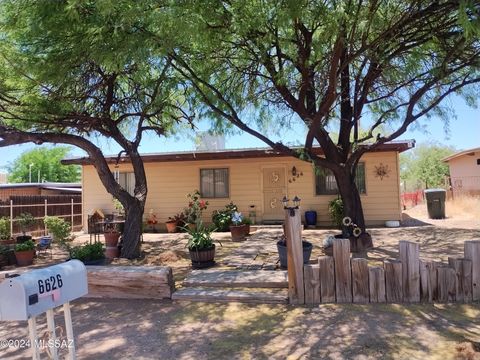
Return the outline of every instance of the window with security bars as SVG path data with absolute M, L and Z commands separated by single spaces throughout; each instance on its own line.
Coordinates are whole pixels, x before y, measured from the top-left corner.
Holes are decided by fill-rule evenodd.
M 334 195 L 338 194 L 338 188 L 336 180 L 331 170 L 324 168 L 320 167 L 317 172 L 316 177 L 316 195 Z M 365 163 L 361 162 L 357 165 L 356 177 L 355 181 L 360 194 L 366 194 L 365 169 Z
M 229 170 L 226 168 L 216 168 L 214 169 L 200 169 L 200 190 L 202 198 L 229 198 Z

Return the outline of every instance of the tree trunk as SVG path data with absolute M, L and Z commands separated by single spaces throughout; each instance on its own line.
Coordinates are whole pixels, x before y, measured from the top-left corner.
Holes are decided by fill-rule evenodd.
M 137 199 L 131 198 L 125 208 L 126 215 L 123 236 L 121 257 L 129 259 L 139 258 L 140 254 L 140 241 L 142 234 L 142 227 L 144 208 L 145 202 L 138 201 Z
M 357 237 L 351 236 L 351 247 L 353 252 L 363 251 L 374 246 L 370 235 L 366 231 L 365 221 L 359 192 L 355 180 L 355 176 L 354 172 L 347 168 L 341 168 L 339 169 L 332 169 L 335 176 L 344 208 L 344 216 L 347 216 L 351 218 L 353 223 L 361 229 L 361 235 Z

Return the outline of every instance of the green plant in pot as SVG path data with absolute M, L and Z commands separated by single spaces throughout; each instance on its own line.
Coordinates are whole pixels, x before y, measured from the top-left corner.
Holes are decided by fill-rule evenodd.
M 71 259 L 77 259 L 81 261 L 86 265 L 98 265 L 103 263 L 105 258 L 104 250 L 103 246 L 101 242 L 97 242 L 92 244 L 85 243 L 84 245 L 72 247 L 69 251 Z
M 9 250 L 8 246 L 0 245 L 0 268 L 1 268 L 8 265 L 9 264 L 8 257 L 8 252 Z
M 246 236 L 250 235 L 250 228 L 252 224 L 252 220 L 248 217 L 244 217 L 242 220 L 242 224 L 245 225 L 245 234 Z
M 328 212 L 331 218 L 333 223 L 337 228 L 341 228 L 342 226 L 342 221 L 344 217 L 344 210 L 343 203 L 341 198 L 337 198 L 330 201 L 328 205 Z
M 231 223 L 230 228 L 232 239 L 232 241 L 241 241 L 245 240 L 246 233 L 247 229 L 247 225 L 242 222 L 244 218 L 241 212 L 234 212 L 231 219 L 232 219 L 232 225 Z
M 0 219 L 0 243 L 5 244 L 3 245 L 13 244 L 14 242 L 11 237 L 10 230 L 10 221 L 7 217 L 3 217 L 1 218 Z
M 186 216 L 184 212 L 182 212 L 177 214 L 172 217 L 169 217 L 167 222 L 166 223 L 166 228 L 168 233 L 175 233 L 177 232 L 179 227 L 183 228 L 184 227 L 185 227 L 186 220 Z
M 21 266 L 25 266 L 30 265 L 33 263 L 33 259 L 35 254 L 35 244 L 32 240 L 28 240 L 21 243 L 16 244 L 15 247 L 15 255 L 17 263 L 17 265 Z
M 32 226 L 35 224 L 35 219 L 32 214 L 28 213 L 21 213 L 20 215 L 15 218 L 16 223 L 18 224 L 21 230 L 23 235 L 16 237 L 17 243 L 21 243 L 32 239 L 32 236 L 26 234 L 26 233 L 30 228 Z
M 185 228 L 189 236 L 186 246 L 188 248 L 193 268 L 198 269 L 210 267 L 214 265 L 215 249 L 215 245 L 211 236 L 212 232 L 216 229 L 210 227 L 206 227 L 200 220 L 194 229 Z
M 71 239 L 71 228 L 70 224 L 63 219 L 59 217 L 51 216 L 46 216 L 44 219 L 44 223 L 48 231 L 52 236 L 53 240 L 60 243 L 64 243 Z
M 232 222 L 232 216 L 238 209 L 236 205 L 232 202 L 228 203 L 223 210 L 214 210 L 212 214 L 212 221 L 215 226 L 217 231 L 226 232 L 230 231 L 230 226 Z
M 203 211 L 206 210 L 209 204 L 208 201 L 201 200 L 201 195 L 199 191 L 195 190 L 192 194 L 188 194 L 187 197 L 189 201 L 188 207 L 184 210 L 186 226 L 191 229 L 198 225 L 201 221 Z

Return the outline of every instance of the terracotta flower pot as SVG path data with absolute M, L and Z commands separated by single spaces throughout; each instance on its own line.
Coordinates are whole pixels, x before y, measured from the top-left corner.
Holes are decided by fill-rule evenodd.
M 106 258 L 112 260 L 110 259 L 118 258 L 120 253 L 119 250 L 118 246 L 111 246 L 113 247 L 107 246 L 105 249 L 105 256 Z
M 106 232 L 104 233 L 105 239 L 106 247 L 114 247 L 118 246 L 118 244 L 119 238 L 121 234 L 118 232 Z
M 177 231 L 177 222 L 173 221 L 171 222 L 166 222 L 166 228 L 168 233 L 176 233 Z
M 33 259 L 35 254 L 35 250 L 27 250 L 29 251 L 25 251 L 15 252 L 16 261 L 18 266 L 27 266 L 33 264 Z
M 244 241 L 245 239 L 247 229 L 247 225 L 245 224 L 241 224 L 243 225 L 231 225 L 230 228 L 232 239 L 232 241 Z

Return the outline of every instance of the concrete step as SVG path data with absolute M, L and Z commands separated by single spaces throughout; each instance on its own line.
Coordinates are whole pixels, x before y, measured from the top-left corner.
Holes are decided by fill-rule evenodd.
M 254 288 L 288 288 L 287 271 L 249 270 L 220 270 L 212 269 L 210 270 L 195 270 L 191 272 L 183 282 L 183 287 L 207 287 Z
M 180 289 L 173 293 L 172 300 L 183 301 L 206 302 L 212 303 L 221 302 L 230 302 L 253 303 L 259 304 L 263 303 L 280 304 L 288 304 L 288 289 L 243 289 L 213 288 L 189 287 Z

